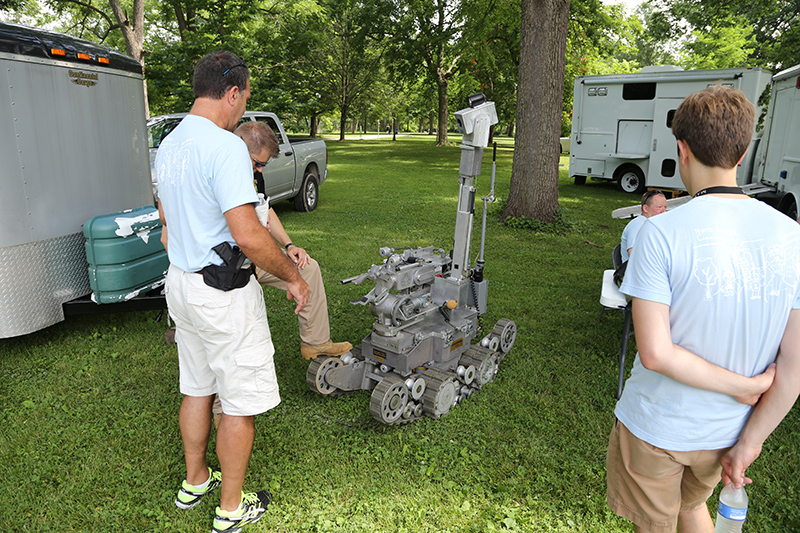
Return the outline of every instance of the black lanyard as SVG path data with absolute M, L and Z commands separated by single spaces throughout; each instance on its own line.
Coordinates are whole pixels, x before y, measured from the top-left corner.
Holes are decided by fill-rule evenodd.
M 693 195 L 693 198 L 705 195 L 706 194 L 737 194 L 746 195 L 746 194 L 741 187 L 717 186 L 713 186 L 711 187 L 705 188 L 699 191 Z

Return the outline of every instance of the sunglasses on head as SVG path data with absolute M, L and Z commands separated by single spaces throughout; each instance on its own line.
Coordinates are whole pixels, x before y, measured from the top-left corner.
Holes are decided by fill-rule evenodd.
M 241 60 L 240 63 L 234 65 L 230 67 L 222 73 L 222 77 L 228 74 L 232 69 L 239 67 L 243 67 L 247 68 L 247 65 L 244 60 Z
M 664 195 L 663 191 L 657 190 L 651 190 L 646 192 L 643 196 L 642 201 L 642 205 L 644 205 L 653 197 L 657 195 Z

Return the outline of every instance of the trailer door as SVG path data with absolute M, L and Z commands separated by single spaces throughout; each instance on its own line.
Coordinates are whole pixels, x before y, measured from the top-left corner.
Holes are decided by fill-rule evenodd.
M 653 129 L 649 168 L 647 176 L 647 186 L 656 188 L 685 189 L 679 175 L 678 166 L 677 144 L 671 130 L 672 121 L 675 111 L 684 98 L 656 98 L 654 112 Z

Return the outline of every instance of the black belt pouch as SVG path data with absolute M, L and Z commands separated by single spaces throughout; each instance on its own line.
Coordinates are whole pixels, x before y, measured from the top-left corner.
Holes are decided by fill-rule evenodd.
M 228 291 L 246 286 L 252 273 L 252 268 L 232 268 L 226 265 L 211 265 L 204 268 L 202 273 L 205 284 L 211 287 L 224 291 Z
M 229 243 L 224 242 L 212 248 L 224 261 L 224 265 L 210 265 L 205 267 L 202 271 L 203 279 L 206 285 L 224 291 L 228 291 L 246 286 L 253 271 L 252 267 L 241 268 L 246 258 L 239 248 L 235 246 L 231 247 Z

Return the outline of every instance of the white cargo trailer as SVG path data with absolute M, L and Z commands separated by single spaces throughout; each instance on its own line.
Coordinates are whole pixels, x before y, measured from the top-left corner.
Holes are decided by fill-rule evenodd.
M 110 49 L 64 35 L 33 28 L 0 22 L 0 220 L 0 339 L 33 332 L 65 319 L 62 304 L 91 293 L 82 225 L 96 215 L 127 210 L 152 203 L 141 65 L 131 58 Z
M 763 135 L 758 151 L 756 170 L 751 181 L 776 188 L 774 193 L 769 193 L 758 197 L 771 202 L 780 210 L 796 220 L 800 203 L 800 64 L 774 75 L 768 114 L 765 123 Z
M 756 107 L 757 117 L 761 111 L 757 101 L 771 80 L 771 72 L 762 68 L 738 68 L 686 71 L 674 66 L 644 67 L 641 73 L 577 77 L 575 81 L 571 138 L 569 175 L 574 178 L 576 184 L 584 184 L 587 178 L 594 180 L 615 180 L 623 191 L 640 194 L 649 188 L 685 191 L 678 172 L 676 143 L 671 131 L 672 118 L 677 107 L 688 94 L 715 84 L 720 84 L 740 89 Z M 754 130 L 752 146 L 741 165 L 738 176 L 741 183 L 747 182 L 753 170 L 756 135 Z

